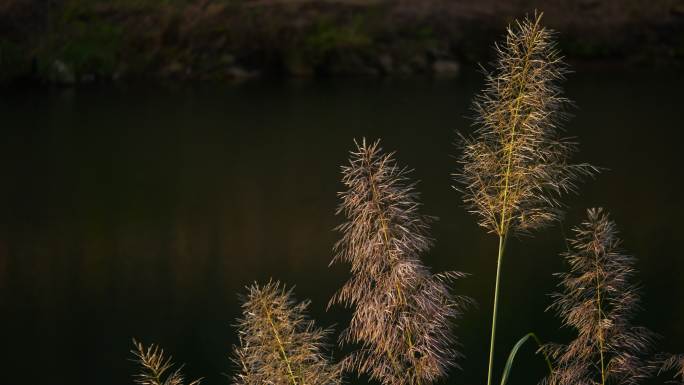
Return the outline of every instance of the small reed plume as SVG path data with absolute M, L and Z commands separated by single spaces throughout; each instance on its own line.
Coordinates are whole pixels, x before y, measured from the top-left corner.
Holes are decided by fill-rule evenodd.
M 241 385 L 334 385 L 341 384 L 341 371 L 338 366 L 331 363 L 325 352 L 327 347 L 325 341 L 330 333 L 329 329 L 316 328 L 313 322 L 305 314 L 309 305 L 309 300 L 297 303 L 293 297 L 292 289 L 288 290 L 278 282 L 271 282 L 261 286 L 254 284 L 248 288 L 248 294 L 242 306 L 243 316 L 238 322 L 240 345 L 234 348 L 235 363 L 239 365 L 241 370 L 234 378 L 234 384 Z
M 134 350 L 130 351 L 134 356 L 134 361 L 138 363 L 141 369 L 139 373 L 135 375 L 135 383 L 142 385 L 185 385 L 185 380 L 181 372 L 182 366 L 174 370 L 174 365 L 171 357 L 166 358 L 162 349 L 155 345 L 151 345 L 146 348 L 143 344 L 133 340 Z M 189 383 L 188 385 L 199 385 L 201 380 L 198 379 Z
M 578 337 L 566 345 L 546 345 L 543 349 L 556 361 L 556 366 L 548 381 L 553 385 L 598 384 L 635 384 L 652 374 L 652 366 L 644 358 L 650 351 L 654 334 L 644 327 L 633 326 L 632 320 L 639 307 L 640 299 L 638 287 L 632 282 L 635 275 L 635 258 L 623 253 L 615 224 L 602 209 L 589 209 L 587 220 L 574 230 L 575 238 L 570 240 L 571 248 L 564 256 L 570 267 L 570 272 L 557 274 L 561 281 L 559 285 L 561 291 L 553 295 L 554 300 L 550 308 L 556 310 L 564 325 L 576 331 Z
M 397 166 L 392 153 L 383 155 L 378 141 L 368 145 L 364 139 L 352 153 L 349 165 L 342 167 L 343 182 L 347 189 L 340 194 L 342 200 L 337 213 L 345 216 L 346 220 L 338 229 L 343 235 L 335 246 L 335 255 L 332 262 L 349 262 L 352 276 L 332 298 L 329 305 L 338 304 L 355 308 L 350 324 L 340 337 L 340 344 L 354 344 L 361 347 L 342 360 L 344 370 L 364 374 L 385 385 L 430 384 L 444 377 L 448 369 L 460 355 L 453 347 L 456 341 L 453 331 L 453 321 L 460 317 L 470 299 L 452 295 L 450 285 L 452 281 L 465 275 L 456 271 L 433 275 L 420 259 L 420 254 L 427 251 L 432 243 L 427 231 L 432 218 L 419 214 L 418 194 L 408 176 L 409 170 Z
M 461 168 L 454 176 L 458 190 L 462 192 L 467 209 L 479 217 L 478 223 L 489 232 L 497 234 L 499 238 L 487 385 L 491 384 L 495 341 L 501 267 L 505 246 L 509 233 L 527 234 L 558 219 L 562 213 L 561 195 L 576 191 L 576 182 L 583 176 L 591 175 L 596 170 L 590 165 L 569 163 L 570 156 L 576 151 L 576 144 L 560 135 L 561 125 L 566 118 L 565 109 L 568 101 L 563 95 L 559 84 L 564 78 L 567 71 L 553 39 L 554 33 L 541 25 L 542 13 L 510 25 L 503 43 L 495 45 L 497 59 L 491 72 L 486 72 L 486 87 L 473 103 L 476 116 L 474 137 L 462 137 L 462 154 L 459 161 Z

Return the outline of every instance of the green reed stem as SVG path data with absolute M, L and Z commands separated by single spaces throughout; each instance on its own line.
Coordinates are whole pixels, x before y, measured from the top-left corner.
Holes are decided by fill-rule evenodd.
M 601 370 L 601 385 L 605 385 L 606 381 L 605 367 L 604 358 L 604 338 L 602 328 L 602 312 L 601 293 L 600 272 L 598 262 L 597 260 L 595 264 L 596 270 L 596 283 L 597 287 L 596 289 L 597 299 L 598 321 L 598 330 L 599 346 Z
M 265 301 L 262 301 L 262 306 L 265 312 L 275 338 L 279 349 L 286 364 L 288 372 L 289 378 L 293 385 L 298 385 L 297 381 L 291 366 L 290 360 L 284 349 L 284 345 L 277 330 L 276 326 L 272 318 L 271 313 L 266 304 Z
M 493 310 L 490 345 L 489 359 L 488 370 L 487 385 L 491 385 L 492 379 L 494 350 L 495 342 L 497 318 L 499 290 L 500 282 L 501 268 L 505 245 L 505 235 L 499 235 L 499 242 L 497 262 L 497 267 L 495 288 Z

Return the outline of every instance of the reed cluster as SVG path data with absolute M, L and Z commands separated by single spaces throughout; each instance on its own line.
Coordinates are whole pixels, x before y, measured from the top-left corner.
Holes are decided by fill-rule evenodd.
M 429 385 L 445 378 L 450 368 L 457 367 L 462 356 L 453 327 L 472 302 L 468 297 L 454 294 L 453 283 L 466 274 L 456 271 L 434 273 L 421 261 L 435 243 L 429 229 L 436 218 L 422 213 L 420 198 L 409 169 L 399 165 L 393 152 L 383 152 L 379 141 L 369 142 L 356 142 L 348 163 L 341 168 L 343 189 L 336 214 L 344 218 L 330 264 L 341 263 L 349 265 L 350 277 L 332 297 L 327 306 L 339 305 L 352 310 L 351 320 L 338 337 L 338 345 L 348 353 L 336 363 L 327 342 L 333 330 L 321 328 L 307 315 L 310 301 L 296 302 L 293 291 L 277 281 L 251 285 L 242 299 L 242 314 L 237 323 L 239 343 L 233 350 L 233 360 L 238 369 L 231 382 L 236 385 L 341 385 L 345 373 L 353 373 L 384 385 Z M 510 25 L 503 42 L 495 46 L 497 58 L 490 72 L 486 72 L 486 88 L 474 99 L 475 129 L 473 136 L 461 135 L 461 157 L 454 177 L 468 211 L 476 215 L 480 226 L 499 237 L 487 378 L 487 385 L 492 384 L 502 259 L 510 235 L 526 235 L 562 219 L 563 211 L 562 196 L 576 191 L 579 180 L 594 175 L 598 169 L 586 163 L 571 163 L 578 144 L 563 135 L 562 124 L 566 119 L 568 102 L 559 86 L 568 70 L 554 44 L 554 33 L 541 25 L 541 13 Z M 576 227 L 567 252 L 562 254 L 570 269 L 556 276 L 561 280 L 551 306 L 564 326 L 572 330 L 576 336 L 567 344 L 542 344 L 534 333 L 527 334 L 512 349 L 500 383 L 506 384 L 518 348 L 533 336 L 547 360 L 550 372 L 543 385 L 636 385 L 659 369 L 675 372 L 675 378 L 684 385 L 684 355 L 653 354 L 655 334 L 633 322 L 640 305 L 634 257 L 623 252 L 616 225 L 602 209 L 589 209 L 585 221 Z M 133 355 L 141 370 L 134 380 L 141 385 L 185 385 L 181 370 L 154 345 L 148 348 L 134 341 Z
M 377 141 L 369 144 L 363 139 L 351 153 L 349 164 L 341 169 L 346 190 L 340 194 L 341 202 L 337 212 L 347 219 L 338 229 L 342 235 L 335 247 L 335 255 L 332 262 L 347 262 L 353 275 L 331 299 L 330 304 L 340 304 L 354 308 L 351 321 L 340 337 L 341 344 L 355 344 L 360 347 L 342 360 L 344 370 L 367 375 L 385 385 L 429 384 L 444 377 L 448 369 L 460 355 L 456 349 L 452 323 L 460 317 L 469 299 L 451 294 L 450 283 L 464 274 L 453 271 L 433 275 L 421 261 L 420 255 L 428 251 L 432 243 L 428 231 L 430 223 L 434 218 L 421 215 L 419 196 L 409 178 L 409 170 L 396 164 L 393 153 L 383 153 Z

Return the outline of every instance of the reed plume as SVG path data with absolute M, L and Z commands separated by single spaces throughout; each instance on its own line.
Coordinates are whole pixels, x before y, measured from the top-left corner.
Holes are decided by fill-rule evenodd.
M 469 299 L 451 294 L 450 283 L 465 274 L 457 272 L 432 274 L 420 259 L 420 255 L 430 248 L 432 241 L 428 234 L 429 224 L 433 219 L 419 213 L 420 205 L 414 183 L 409 180 L 409 170 L 397 166 L 393 153 L 383 154 L 378 141 L 368 145 L 364 139 L 351 154 L 349 165 L 342 167 L 343 182 L 347 189 L 340 194 L 341 202 L 337 214 L 346 216 L 346 221 L 337 228 L 343 236 L 335 245 L 335 254 L 331 263 L 349 262 L 352 276 L 332 298 L 329 305 L 336 304 L 354 308 L 351 321 L 340 337 L 340 345 L 353 344 L 360 347 L 342 360 L 343 370 L 364 374 L 385 385 L 429 384 L 445 376 L 448 369 L 460 355 L 453 347 L 456 341 L 453 331 L 453 321 L 460 317 Z
M 325 342 L 331 331 L 315 327 L 314 322 L 305 315 L 310 301 L 295 302 L 292 289 L 287 289 L 278 282 L 271 281 L 261 287 L 256 283 L 248 288 L 248 294 L 242 305 L 242 318 L 238 320 L 240 343 L 234 350 L 234 362 L 240 366 L 240 373 L 234 377 L 234 385 L 329 385 L 342 384 L 341 371 L 338 365 L 332 364 L 326 353 L 327 347 Z
M 615 224 L 601 208 L 587 210 L 587 219 L 578 227 L 574 229 L 575 238 L 570 240 L 570 249 L 564 256 L 569 265 L 570 272 L 557 274 L 560 279 L 560 292 L 553 295 L 553 303 L 550 308 L 555 310 L 565 326 L 575 330 L 578 336 L 567 345 L 546 345 L 543 349 L 555 360 L 556 366 L 548 381 L 553 385 L 598 384 L 635 384 L 652 373 L 652 365 L 643 358 L 649 354 L 654 334 L 644 327 L 634 326 L 632 320 L 639 307 L 640 299 L 638 287 L 632 282 L 636 273 L 634 257 L 624 254 Z
M 164 350 L 153 344 L 146 348 L 142 343 L 133 340 L 134 350 L 130 350 L 134 357 L 134 361 L 137 362 L 141 369 L 139 373 L 135 375 L 135 383 L 142 385 L 185 385 L 185 380 L 181 372 L 182 366 L 174 370 L 174 365 L 171 357 L 164 357 Z M 201 380 L 198 379 L 189 383 L 188 385 L 199 385 Z
M 561 137 L 561 125 L 567 117 L 565 110 L 569 102 L 563 95 L 559 83 L 564 80 L 567 69 L 555 45 L 553 31 L 541 26 L 541 13 L 509 26 L 504 42 L 495 45 L 497 59 L 491 71 L 486 72 L 486 87 L 474 100 L 475 122 L 474 137 L 461 136 L 462 154 L 459 161 L 460 169 L 454 176 L 458 190 L 464 194 L 464 202 L 468 211 L 477 215 L 479 225 L 499 237 L 488 371 L 488 385 L 491 385 L 502 259 L 509 233 L 526 234 L 543 227 L 560 218 L 562 212 L 561 195 L 576 191 L 576 183 L 583 176 L 591 175 L 596 169 L 587 164 L 570 164 L 569 159 L 576 150 L 576 144 L 569 139 Z

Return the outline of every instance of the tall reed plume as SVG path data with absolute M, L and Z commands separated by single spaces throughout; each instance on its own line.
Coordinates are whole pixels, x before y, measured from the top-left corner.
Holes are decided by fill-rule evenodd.
M 345 262 L 350 264 L 352 276 L 332 298 L 329 305 L 338 304 L 355 308 L 348 328 L 340 336 L 340 344 L 352 344 L 361 347 L 342 360 L 344 370 L 367 375 L 385 385 L 429 384 L 445 376 L 448 369 L 460 355 L 454 348 L 456 339 L 453 333 L 453 321 L 460 317 L 469 299 L 452 295 L 450 285 L 452 281 L 465 275 L 458 272 L 432 274 L 420 259 L 420 254 L 427 251 L 433 243 L 428 234 L 430 218 L 419 213 L 420 205 L 414 183 L 409 181 L 408 170 L 397 165 L 392 153 L 382 154 L 378 140 L 369 146 L 364 139 L 351 154 L 349 165 L 342 167 L 343 182 L 347 189 L 340 194 L 341 202 L 337 214 L 343 214 L 347 219 L 338 229 L 343 235 L 335 246 L 335 255 L 331 263 Z
M 586 164 L 570 164 L 569 159 L 576 150 L 576 144 L 561 135 L 560 125 L 566 118 L 565 108 L 568 103 L 559 86 L 567 71 L 553 39 L 554 33 L 540 24 L 542 14 L 510 25 L 503 43 L 495 45 L 497 59 L 492 70 L 486 73 L 486 88 L 475 98 L 474 105 L 476 130 L 473 137 L 462 137 L 462 154 L 459 161 L 461 168 L 454 176 L 458 190 L 462 192 L 467 209 L 479 217 L 479 225 L 499 237 L 487 384 L 491 384 L 495 341 L 501 268 L 506 242 L 510 233 L 526 234 L 543 227 L 558 219 L 562 213 L 562 205 L 559 200 L 562 195 L 576 190 L 576 182 L 583 176 L 592 174 L 596 169 Z
M 155 345 L 151 345 L 147 348 L 141 343 L 133 340 L 134 348 L 131 352 L 134 356 L 134 361 L 138 363 L 140 367 L 140 372 L 135 377 L 135 383 L 142 385 L 185 385 L 185 380 L 181 372 L 182 366 L 174 370 L 174 365 L 171 357 L 165 357 L 162 349 Z M 187 385 L 199 385 L 201 380 L 194 380 Z
M 254 284 L 248 288 L 248 294 L 242 305 L 242 318 L 238 320 L 240 343 L 234 350 L 234 360 L 240 367 L 241 372 L 234 377 L 234 383 L 240 385 L 329 385 L 342 384 L 341 371 L 338 365 L 332 364 L 326 352 L 327 348 L 325 341 L 330 333 L 329 329 L 315 328 L 314 321 L 305 316 L 310 301 L 296 302 L 291 289 L 287 289 L 278 282 L 271 282 L 261 286 Z
M 556 310 L 564 325 L 576 331 L 577 337 L 567 345 L 547 345 L 543 347 L 556 363 L 554 371 L 548 380 L 553 385 L 598 384 L 635 384 L 651 374 L 652 366 L 643 358 L 649 353 L 654 335 L 646 328 L 632 325 L 632 320 L 639 307 L 640 298 L 638 287 L 632 282 L 636 273 L 634 266 L 635 258 L 623 253 L 615 224 L 602 209 L 589 209 L 587 220 L 574 230 L 575 238 L 570 240 L 570 249 L 564 256 L 570 267 L 570 272 L 557 274 L 561 281 L 559 285 L 561 291 L 553 295 L 554 300 L 551 308 Z

